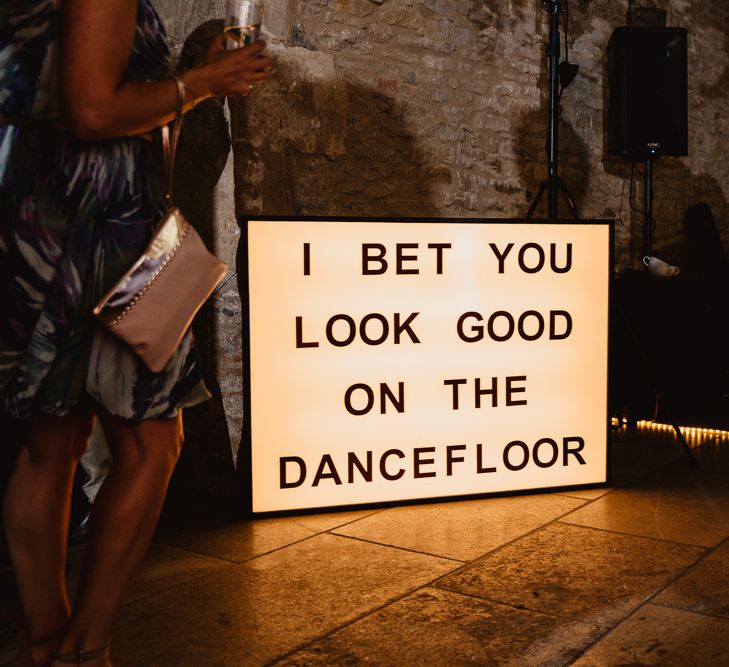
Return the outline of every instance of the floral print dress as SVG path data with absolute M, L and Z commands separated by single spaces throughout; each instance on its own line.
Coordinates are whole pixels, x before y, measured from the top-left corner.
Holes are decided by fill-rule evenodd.
M 58 104 L 58 41 L 62 17 L 53 0 L 4 0 L 0 9 L 0 412 L 25 419 L 34 411 L 63 416 L 88 396 L 118 417 L 136 419 L 173 417 L 181 406 L 192 405 L 209 397 L 200 376 L 190 331 L 167 366 L 161 373 L 151 373 L 128 347 L 95 324 L 92 308 L 143 251 L 162 212 L 149 142 L 139 137 L 125 137 L 93 142 L 81 142 L 63 128 Z M 169 77 L 170 59 L 164 28 L 149 0 L 138 0 L 136 35 L 125 78 L 142 81 Z

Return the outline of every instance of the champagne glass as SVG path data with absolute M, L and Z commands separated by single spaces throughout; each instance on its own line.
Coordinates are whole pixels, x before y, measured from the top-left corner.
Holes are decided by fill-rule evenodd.
M 230 50 L 240 48 L 257 40 L 260 34 L 260 28 L 263 15 L 263 0 L 227 0 L 224 32 L 225 38 L 225 49 Z

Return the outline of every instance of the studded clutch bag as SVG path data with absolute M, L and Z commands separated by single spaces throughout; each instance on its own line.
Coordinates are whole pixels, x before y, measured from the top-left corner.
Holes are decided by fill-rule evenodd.
M 160 222 L 143 254 L 93 309 L 93 313 L 103 326 L 126 342 L 153 372 L 161 372 L 168 363 L 200 308 L 223 278 L 227 271 L 226 265 L 208 251 L 199 235 L 177 207 L 171 205 L 172 173 L 181 126 L 185 91 L 183 83 L 176 78 L 178 93 L 177 111 L 170 142 L 168 126 L 163 127 L 163 139 L 166 168 L 166 195 L 167 211 Z

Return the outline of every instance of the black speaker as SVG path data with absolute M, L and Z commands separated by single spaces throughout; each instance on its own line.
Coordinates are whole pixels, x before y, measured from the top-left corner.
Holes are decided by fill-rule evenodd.
M 611 36 L 607 51 L 609 96 L 608 109 L 608 154 L 621 156 L 626 159 L 638 161 L 657 156 L 684 156 L 688 154 L 688 94 L 687 31 L 681 28 L 630 27 L 618 27 Z

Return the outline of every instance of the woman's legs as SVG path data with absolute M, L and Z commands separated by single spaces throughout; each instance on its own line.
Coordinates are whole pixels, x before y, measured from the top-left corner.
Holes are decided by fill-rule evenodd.
M 47 661 L 62 637 L 55 637 L 56 641 L 42 642 L 65 624 L 70 614 L 65 579 L 66 550 L 72 485 L 77 462 L 82 454 L 93 423 L 93 415 L 87 411 L 79 409 L 65 417 L 55 417 L 38 414 L 30 419 L 26 437 L 17 457 L 13 473 L 7 488 L 4 504 L 4 518 L 9 549 L 28 627 L 30 644 L 41 643 L 29 653 L 42 662 Z
M 99 414 L 113 457 L 113 464 L 92 508 L 84 566 L 67 634 L 61 645 L 61 654 L 73 654 L 105 647 L 109 642 L 114 620 L 130 581 L 147 550 L 157 523 L 171 475 L 179 456 L 182 443 L 182 416 L 169 420 L 153 419 L 133 423 L 107 414 Z M 108 657 L 86 663 L 90 665 L 108 665 Z

